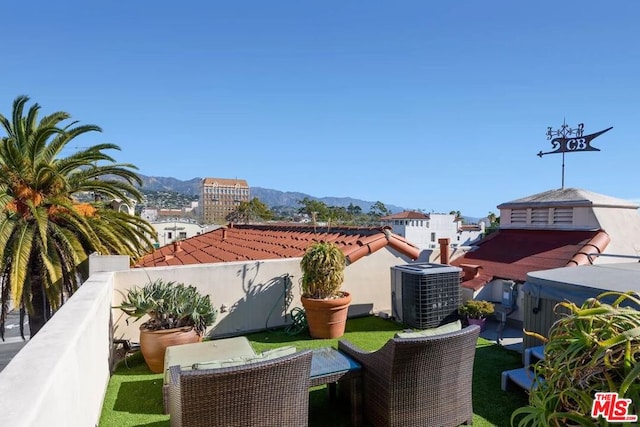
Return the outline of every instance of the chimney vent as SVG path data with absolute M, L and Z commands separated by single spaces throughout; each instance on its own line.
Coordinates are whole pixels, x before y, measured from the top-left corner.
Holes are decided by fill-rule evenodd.
M 449 251 L 450 239 L 448 238 L 441 238 L 437 240 L 440 245 L 440 256 L 441 264 L 449 264 Z

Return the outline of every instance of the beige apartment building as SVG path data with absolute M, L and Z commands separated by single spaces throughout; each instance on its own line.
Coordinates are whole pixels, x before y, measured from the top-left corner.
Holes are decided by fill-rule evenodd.
M 200 190 L 199 217 L 202 224 L 220 224 L 226 222 L 225 217 L 239 206 L 240 202 L 248 202 L 250 199 L 250 190 L 246 180 L 238 179 L 210 178 L 204 178 L 201 182 Z

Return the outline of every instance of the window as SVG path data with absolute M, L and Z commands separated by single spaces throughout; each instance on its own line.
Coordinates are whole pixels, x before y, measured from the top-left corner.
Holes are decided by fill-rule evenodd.
M 173 234 L 171 233 L 173 232 L 167 232 L 167 237 L 168 239 L 172 239 Z
M 179 239 L 186 239 L 187 237 L 187 233 L 185 232 L 179 232 Z
M 436 240 L 436 234 L 437 233 L 433 232 L 431 234 L 431 242 L 435 242 Z

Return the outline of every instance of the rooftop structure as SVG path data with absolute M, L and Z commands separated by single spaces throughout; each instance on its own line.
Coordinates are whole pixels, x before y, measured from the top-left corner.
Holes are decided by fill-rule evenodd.
M 439 247 L 438 242 L 440 238 L 448 238 L 453 246 L 468 245 L 478 239 L 485 232 L 484 223 L 478 224 L 463 225 L 462 221 L 453 214 L 430 213 L 426 214 L 421 212 L 411 211 L 405 211 L 380 218 L 382 226 L 390 227 L 393 232 L 409 240 L 422 249 L 436 249 Z
M 544 192 L 500 204 L 500 229 L 479 242 L 469 251 L 454 251 L 452 264 L 463 268 L 465 274 L 462 285 L 468 298 L 473 297 L 500 301 L 502 287 L 487 286 L 493 283 L 508 281 L 517 284 L 524 283 L 528 272 L 571 266 L 618 262 L 622 260 L 617 256 L 636 256 L 640 254 L 640 248 L 637 244 L 640 239 L 640 218 L 637 205 L 631 202 L 576 188 L 564 188 Z M 515 316 L 521 319 L 521 314 L 517 312 Z

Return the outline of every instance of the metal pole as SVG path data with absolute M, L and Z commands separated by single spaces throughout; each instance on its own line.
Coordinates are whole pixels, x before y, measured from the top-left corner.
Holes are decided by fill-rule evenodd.
M 563 150 L 562 155 L 562 184 L 561 189 L 564 189 L 565 185 L 565 153 Z

